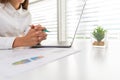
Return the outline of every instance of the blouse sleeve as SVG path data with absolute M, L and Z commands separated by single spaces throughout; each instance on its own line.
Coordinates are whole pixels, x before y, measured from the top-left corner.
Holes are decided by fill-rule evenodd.
M 15 39 L 15 37 L 0 37 L 0 49 L 12 49 L 12 46 Z

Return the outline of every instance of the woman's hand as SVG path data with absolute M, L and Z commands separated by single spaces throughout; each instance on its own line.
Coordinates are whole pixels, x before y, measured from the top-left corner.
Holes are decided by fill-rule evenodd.
M 44 28 L 40 26 L 39 27 L 37 26 L 31 26 L 31 28 L 26 36 L 24 36 L 25 41 L 24 39 L 25 43 L 28 43 L 25 45 L 32 46 L 33 46 L 41 42 L 41 41 L 46 39 L 47 34 L 44 32 L 43 33 Z
M 43 33 L 43 31 L 45 28 L 40 25 L 35 26 L 33 25 L 32 25 L 30 30 L 28 31 L 27 35 L 26 35 L 23 37 L 17 37 L 14 42 L 13 47 L 13 48 L 17 47 L 28 46 L 32 46 L 36 45 L 42 41 L 46 39 L 47 35 L 44 31 Z

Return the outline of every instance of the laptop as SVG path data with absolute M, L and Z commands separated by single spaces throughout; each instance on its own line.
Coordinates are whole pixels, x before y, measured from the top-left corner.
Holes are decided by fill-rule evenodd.
M 68 48 L 72 47 L 73 43 L 75 39 L 75 37 L 77 33 L 78 28 L 81 20 L 81 17 L 83 13 L 86 3 L 86 0 L 85 3 L 83 5 L 81 13 L 79 19 L 77 26 L 73 35 L 73 37 L 71 41 L 71 42 L 66 41 L 56 42 L 56 43 L 53 41 L 48 41 L 51 43 L 42 44 L 38 44 L 34 46 L 30 47 L 33 48 Z

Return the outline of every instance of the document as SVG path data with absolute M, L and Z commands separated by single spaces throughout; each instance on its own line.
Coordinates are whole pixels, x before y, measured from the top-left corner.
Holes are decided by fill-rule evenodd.
M 81 50 L 77 50 L 70 48 L 35 48 L 33 49 L 21 49 L 5 50 L 0 50 L 0 75 L 5 76 L 13 76 L 17 74 L 19 74 L 23 72 L 31 70 L 46 64 L 51 62 L 57 60 L 66 56 L 68 56 L 72 54 L 78 53 Z

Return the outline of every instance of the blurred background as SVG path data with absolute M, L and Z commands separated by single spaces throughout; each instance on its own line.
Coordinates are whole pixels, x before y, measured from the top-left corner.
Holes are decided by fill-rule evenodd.
M 48 40 L 51 39 L 58 39 L 58 32 L 60 27 L 65 29 L 61 32 L 63 37 L 67 38 L 67 40 L 72 38 L 76 28 L 78 24 L 79 19 L 81 14 L 82 9 L 83 11 L 83 13 L 81 17 L 80 24 L 77 33 L 76 39 L 90 39 L 91 35 L 91 31 L 97 26 L 101 26 L 107 30 L 107 36 L 108 40 L 115 39 L 119 40 L 120 38 L 120 4 L 119 6 L 120 2 L 119 0 L 87 0 L 86 3 L 85 9 L 83 10 L 83 4 L 85 4 L 85 1 L 83 0 L 66 0 L 60 3 L 64 4 L 64 6 L 62 6 L 62 8 L 64 10 L 64 14 L 60 15 L 62 18 L 66 18 L 64 20 L 63 26 L 58 26 L 58 10 L 61 6 L 59 8 L 58 5 L 58 1 L 63 1 L 61 0 L 30 0 L 30 8 L 29 8 L 31 12 L 32 16 L 33 24 L 40 24 L 44 26 L 49 30 L 52 32 L 48 33 Z

